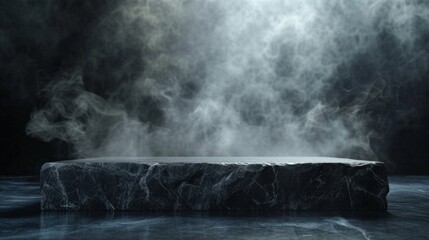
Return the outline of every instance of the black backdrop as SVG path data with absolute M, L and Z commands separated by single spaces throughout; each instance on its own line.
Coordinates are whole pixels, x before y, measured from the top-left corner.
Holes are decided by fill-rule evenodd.
M 122 66 L 120 59 L 133 57 L 132 50 L 124 50 L 107 56 L 104 64 L 95 70 L 81 64 L 81 59 L 91 46 L 90 39 L 93 27 L 104 13 L 113 9 L 121 1 L 105 1 L 101 0 L 83 1 L 76 0 L 72 1 L 0 1 L 0 65 L 1 133 L 1 156 L 2 166 L 0 171 L 1 175 L 22 175 L 37 174 L 43 162 L 70 158 L 71 147 L 60 141 L 45 143 L 26 135 L 25 127 L 30 118 L 31 111 L 39 102 L 38 93 L 42 87 L 60 73 L 73 71 L 77 66 L 81 67 L 86 87 L 90 90 L 102 96 L 112 87 L 104 80 L 112 77 L 108 69 Z M 390 119 L 391 123 L 382 129 L 383 135 L 372 142 L 374 150 L 380 159 L 389 161 L 389 172 L 397 174 L 429 174 L 429 73 L 425 73 L 422 79 L 392 90 L 402 99 L 400 105 L 394 102 L 370 106 L 373 112 L 379 112 L 382 118 Z M 392 112 L 408 110 L 404 117 L 395 118 Z M 130 75 L 134 71 L 127 71 Z

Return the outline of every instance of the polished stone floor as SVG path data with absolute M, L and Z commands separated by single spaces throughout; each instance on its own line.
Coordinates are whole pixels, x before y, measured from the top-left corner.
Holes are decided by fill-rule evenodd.
M 0 177 L 0 239 L 223 239 L 375 239 L 429 239 L 429 177 L 394 176 L 389 178 L 390 184 L 390 192 L 388 196 L 389 205 L 387 213 L 359 213 L 305 212 L 261 212 L 257 213 L 241 212 L 230 213 L 192 212 L 171 213 L 165 212 L 151 213 L 143 212 L 133 213 L 129 212 L 103 213 L 79 212 L 40 212 L 39 186 L 38 179 L 26 177 Z

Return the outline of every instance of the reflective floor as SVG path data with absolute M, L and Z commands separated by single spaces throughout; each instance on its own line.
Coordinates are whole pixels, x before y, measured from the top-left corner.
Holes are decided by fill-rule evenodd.
M 25 177 L 13 178 L 0 178 L 0 239 L 223 239 L 378 239 L 429 239 L 429 177 L 390 177 L 389 210 L 385 213 L 349 213 L 309 212 L 217 213 L 203 212 L 183 213 L 154 213 L 140 212 L 136 213 L 126 212 L 107 213 L 73 212 L 39 212 L 39 186 L 38 179 Z

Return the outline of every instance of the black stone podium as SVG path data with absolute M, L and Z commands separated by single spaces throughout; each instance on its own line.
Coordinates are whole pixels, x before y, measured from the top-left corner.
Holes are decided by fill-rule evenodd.
M 161 157 L 121 158 L 100 158 L 50 162 L 43 165 L 41 171 L 41 210 L 50 210 L 163 211 L 261 211 L 278 210 L 383 211 L 387 209 L 386 196 L 389 190 L 386 172 L 384 164 L 380 162 L 318 157 Z

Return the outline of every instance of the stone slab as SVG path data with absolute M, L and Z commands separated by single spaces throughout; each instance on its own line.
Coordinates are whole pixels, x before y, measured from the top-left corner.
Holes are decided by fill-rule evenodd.
M 384 164 L 380 162 L 334 158 L 312 157 L 146 157 L 142 158 L 105 158 L 83 159 L 45 163 L 41 169 L 41 210 L 129 210 L 156 211 L 207 210 L 222 211 L 245 210 L 288 210 L 383 211 L 387 209 L 386 196 L 389 190 L 388 182 Z

